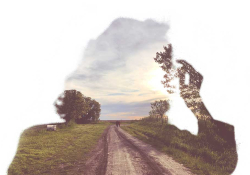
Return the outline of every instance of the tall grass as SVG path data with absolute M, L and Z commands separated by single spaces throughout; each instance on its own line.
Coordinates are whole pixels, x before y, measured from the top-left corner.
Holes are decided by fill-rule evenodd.
M 123 128 L 134 136 L 150 144 L 172 156 L 175 159 L 191 169 L 194 173 L 201 174 L 215 174 L 222 175 L 231 174 L 234 170 L 236 166 L 237 162 L 237 158 L 236 147 L 234 137 L 234 130 L 233 126 L 229 125 L 216 121 L 199 121 L 199 134 L 196 136 L 185 130 L 183 132 L 173 125 L 167 124 L 162 125 L 161 122 L 153 118 L 147 117 L 140 121 L 124 127 Z

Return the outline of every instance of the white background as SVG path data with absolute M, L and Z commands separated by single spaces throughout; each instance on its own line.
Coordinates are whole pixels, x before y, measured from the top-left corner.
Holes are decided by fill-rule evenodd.
M 171 28 L 168 36 L 175 49 L 175 57 L 185 59 L 193 65 L 204 77 L 201 94 L 206 105 L 214 118 L 234 125 L 235 129 L 238 148 L 239 159 L 235 174 L 243 174 L 247 171 L 249 150 L 250 145 L 249 140 L 249 99 L 250 95 L 249 78 L 250 73 L 248 69 L 249 57 L 249 15 L 248 4 L 244 1 L 207 1 L 206 3 L 198 1 L 151 1 L 150 3 L 143 1 L 72 1 L 55 0 L 33 1 L 22 0 L 24 1 L 0 1 L 0 8 L 0 89 L 1 122 L 0 133 L 0 175 L 5 173 L 15 154 L 20 134 L 26 128 L 37 124 L 61 121 L 55 113 L 53 102 L 64 89 L 64 82 L 66 77 L 75 70 L 83 55 L 84 50 L 89 40 L 94 39 L 104 31 L 115 18 L 126 17 L 142 20 L 150 18 L 162 22 L 169 22 Z

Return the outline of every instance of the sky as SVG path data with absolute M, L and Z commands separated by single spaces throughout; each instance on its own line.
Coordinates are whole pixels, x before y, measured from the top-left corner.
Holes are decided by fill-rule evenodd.
M 1 96 L 0 100 L 2 120 L 0 131 L 1 146 L 0 153 L 0 174 L 5 174 L 8 167 L 14 157 L 20 135 L 24 129 L 34 125 L 62 121 L 56 113 L 53 104 L 57 97 L 66 89 L 75 86 L 80 89 L 84 90 L 83 94 L 94 98 L 103 103 L 102 116 L 118 117 L 136 117 L 148 112 L 145 109 L 153 98 L 168 98 L 161 88 L 159 83 L 161 72 L 153 61 L 155 51 L 161 51 L 163 43 L 172 43 L 174 50 L 174 59 L 186 59 L 198 71 L 202 74 L 204 78 L 201 90 L 201 95 L 206 106 L 214 119 L 234 125 L 239 158 L 235 174 L 244 174 L 248 167 L 248 159 L 250 143 L 247 129 L 249 124 L 249 80 L 249 33 L 250 29 L 248 19 L 249 13 L 247 1 L 180 1 L 154 1 L 150 2 L 140 1 L 80 1 L 46 0 L 41 2 L 28 0 L 20 1 L 0 1 L 0 61 Z M 162 33 L 166 30 L 166 34 L 160 35 L 153 45 L 144 44 L 138 48 L 128 46 L 134 54 L 127 53 L 126 48 L 120 48 L 120 54 L 118 58 L 105 52 L 105 43 L 102 43 L 105 37 L 113 39 L 103 33 L 107 31 L 114 32 L 112 25 L 114 20 L 124 18 L 138 21 L 137 29 L 151 22 L 156 21 Z M 176 96 L 169 113 L 172 122 L 181 128 L 188 128 L 195 133 L 195 119 L 182 101 Z M 93 75 L 101 79 L 94 85 L 99 86 L 101 81 L 105 87 L 96 94 L 88 90 L 89 86 L 84 86 L 80 83 L 86 82 Z M 104 60 L 95 55 L 96 62 L 92 63 L 91 55 L 95 54 L 92 49 L 104 48 L 103 54 L 107 54 Z M 109 61 L 115 64 L 114 68 L 106 66 L 105 61 Z M 92 74 L 88 71 L 89 75 L 83 72 L 90 68 L 96 71 Z M 125 82 L 133 78 L 134 83 Z M 110 80 L 114 79 L 107 85 L 106 79 Z M 153 40 L 148 37 L 146 43 Z M 84 65 L 84 59 L 90 61 Z M 100 76 L 101 72 L 105 72 L 105 76 Z M 108 85 L 113 88 L 109 92 Z M 111 49 L 118 49 L 111 45 Z M 119 98 L 120 102 L 114 104 Z M 124 37 L 131 34 L 125 33 Z M 79 81 L 80 76 L 84 81 Z M 152 30 L 158 30 L 157 26 Z M 126 69 L 126 73 L 121 72 Z
M 69 76 L 65 83 L 65 89 L 75 89 L 81 92 L 85 95 L 95 99 L 101 104 L 101 120 L 123 119 L 139 119 L 148 115 L 150 108 L 150 102 L 161 99 L 168 99 L 168 94 L 161 83 L 164 73 L 159 66 L 153 59 L 158 51 L 162 51 L 165 44 L 165 47 L 168 43 L 166 36 L 169 26 L 167 23 L 161 23 L 151 20 L 140 21 L 128 18 L 117 18 L 95 39 L 89 41 L 85 50 L 83 58 L 76 70 Z

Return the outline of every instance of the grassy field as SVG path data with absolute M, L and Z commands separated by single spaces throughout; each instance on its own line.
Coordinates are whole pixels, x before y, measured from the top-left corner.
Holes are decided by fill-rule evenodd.
M 172 125 L 165 124 L 161 126 L 161 123 L 151 119 L 147 118 L 146 119 L 133 123 L 129 125 L 122 126 L 122 128 L 132 135 L 147 143 L 148 143 L 155 147 L 159 150 L 166 153 L 174 158 L 178 162 L 183 164 L 187 167 L 191 169 L 192 172 L 201 175 L 227 175 L 232 173 L 236 166 L 237 162 L 237 158 L 236 147 L 234 139 L 233 127 L 229 125 L 225 125 L 224 133 L 218 130 L 218 126 L 210 122 L 199 123 L 200 128 L 198 136 L 193 136 L 190 132 L 186 131 L 181 131 L 176 127 Z M 226 135 L 231 135 L 231 138 L 223 137 Z
M 15 156 L 8 170 L 8 175 L 20 175 L 53 174 L 76 174 L 76 167 L 82 166 L 86 160 L 86 156 L 89 151 L 96 145 L 98 140 L 101 136 L 103 132 L 107 127 L 111 123 L 105 122 L 101 122 L 97 124 L 74 124 L 68 127 L 65 127 L 65 124 L 59 124 L 56 131 L 46 131 L 46 125 L 35 126 L 25 130 L 22 134 L 20 138 L 18 148 Z

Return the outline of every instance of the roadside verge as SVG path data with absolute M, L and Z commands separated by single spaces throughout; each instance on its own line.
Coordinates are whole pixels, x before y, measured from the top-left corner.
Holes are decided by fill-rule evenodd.
M 111 123 L 105 122 L 101 122 L 97 124 L 83 124 L 75 125 L 68 127 L 64 127 L 61 123 L 56 131 L 46 131 L 46 125 L 40 125 L 29 128 L 24 131 L 21 135 L 19 142 L 18 148 L 15 156 L 8 170 L 8 174 L 11 175 L 17 174 L 19 175 L 26 174 L 24 175 L 45 174 L 77 174 L 78 170 L 74 167 L 83 167 L 80 165 L 84 165 L 88 157 L 88 153 L 93 149 L 102 135 L 104 131 Z

